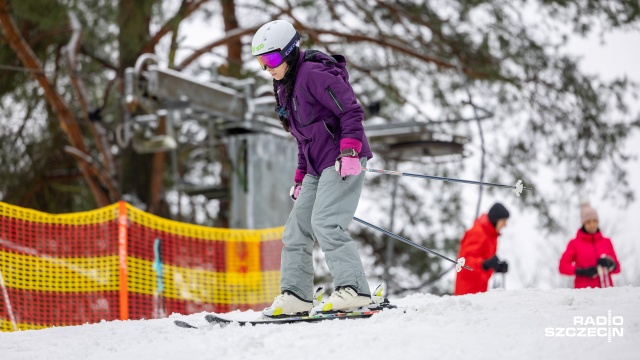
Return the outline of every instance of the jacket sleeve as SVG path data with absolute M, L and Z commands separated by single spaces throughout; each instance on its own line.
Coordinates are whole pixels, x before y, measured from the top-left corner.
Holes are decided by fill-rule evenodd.
M 575 275 L 575 267 L 576 269 L 575 263 L 576 251 L 575 246 L 573 241 L 570 241 L 560 259 L 559 266 L 559 272 L 564 275 Z
M 609 254 L 615 262 L 616 263 L 616 267 L 611 273 L 611 274 L 615 274 L 620 273 L 621 269 L 621 266 L 614 249 L 612 244 L 610 240 L 609 239 L 610 254 Z
M 361 142 L 363 141 L 364 133 L 362 122 L 364 118 L 364 111 L 358 102 L 351 86 L 342 76 L 340 70 L 335 67 L 329 67 L 322 69 L 313 69 L 320 73 L 313 75 L 313 79 L 319 79 L 316 83 L 310 87 L 312 94 L 323 106 L 332 111 L 334 115 L 340 119 L 341 137 L 355 139 Z
M 486 239 L 484 239 L 483 235 L 475 231 L 468 231 L 465 235 L 461 244 L 459 255 L 459 257 L 465 257 L 465 264 L 472 268 L 475 273 L 475 271 L 490 272 L 493 270 L 484 270 L 482 267 L 482 261 L 487 260 L 480 255 L 483 253 L 483 247 Z
M 294 177 L 294 183 L 302 183 L 306 174 L 306 171 L 304 171 L 298 168 L 299 169 L 296 169 Z
M 305 173 L 307 172 L 307 164 L 306 157 L 305 157 L 302 145 L 300 141 L 296 140 L 297 141 L 298 151 L 298 166 L 297 168 L 301 171 Z

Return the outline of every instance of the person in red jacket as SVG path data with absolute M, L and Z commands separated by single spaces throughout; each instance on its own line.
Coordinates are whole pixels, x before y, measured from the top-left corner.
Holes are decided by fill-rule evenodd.
M 598 227 L 599 221 L 597 212 L 588 203 L 581 205 L 581 216 L 582 226 L 577 232 L 576 237 L 569 242 L 565 251 L 561 257 L 559 264 L 559 272 L 564 275 L 575 276 L 574 288 L 603 287 L 601 282 L 608 281 L 609 286 L 613 286 L 611 279 L 610 274 L 615 274 L 620 272 L 620 266 L 611 241 L 610 239 L 603 236 Z M 598 266 L 608 269 L 608 275 L 601 280 L 598 273 Z
M 475 222 L 472 228 L 467 231 L 462 238 L 458 257 L 464 257 L 466 265 L 471 267 L 474 271 L 462 271 L 457 273 L 455 285 L 454 295 L 460 295 L 487 292 L 489 280 L 494 271 L 505 274 L 508 270 L 508 262 L 502 261 L 496 256 L 497 242 L 500 231 L 507 223 L 509 216 L 508 210 L 500 203 L 495 203 L 490 209 L 488 213 L 480 216 Z

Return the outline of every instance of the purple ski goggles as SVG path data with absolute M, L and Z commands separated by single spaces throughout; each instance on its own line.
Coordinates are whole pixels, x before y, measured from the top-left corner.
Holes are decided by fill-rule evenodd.
M 286 57 L 294 48 L 297 42 L 300 38 L 300 36 L 296 31 L 296 34 L 290 42 L 285 48 L 285 50 L 279 49 L 263 54 L 255 56 L 259 62 L 262 69 L 264 70 L 268 67 L 273 69 L 281 65 L 284 61 Z

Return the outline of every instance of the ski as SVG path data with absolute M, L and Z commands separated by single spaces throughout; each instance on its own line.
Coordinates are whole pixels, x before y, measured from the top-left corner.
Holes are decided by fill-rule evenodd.
M 307 322 L 307 323 L 338 319 L 342 320 L 347 319 L 353 319 L 368 318 L 386 309 L 393 309 L 397 307 L 389 302 L 383 295 L 384 288 L 383 285 L 379 285 L 374 292 L 372 298 L 374 302 L 367 306 L 357 309 L 349 311 L 337 311 L 321 312 L 311 315 L 304 314 L 302 315 L 290 315 L 278 317 L 263 317 L 253 320 L 240 320 L 232 319 L 216 314 L 209 314 L 205 316 L 205 320 L 210 324 L 217 325 L 224 327 L 232 323 L 237 322 L 240 326 L 244 326 L 248 325 L 252 326 L 264 324 L 287 324 Z M 318 304 L 322 301 L 322 297 L 324 293 L 324 287 L 318 287 L 314 295 L 314 305 Z M 184 328 L 198 329 L 198 327 L 181 320 L 175 320 L 174 325 Z
M 392 309 L 397 307 L 388 303 L 385 303 L 372 309 L 367 308 L 344 312 L 327 312 L 310 315 L 289 316 L 274 318 L 266 317 L 262 317 L 255 320 L 238 320 L 232 319 L 216 314 L 209 314 L 204 317 L 208 323 L 224 327 L 232 323 L 236 322 L 241 326 L 251 325 L 252 326 L 266 324 L 281 324 L 304 323 L 320 322 L 320 321 L 340 319 L 339 320 L 368 318 L 386 309 Z M 174 324 L 180 327 L 185 328 L 198 329 L 198 327 L 181 320 L 175 320 Z
M 206 321 L 212 324 L 217 324 L 224 327 L 232 323 L 236 322 L 241 326 L 251 325 L 252 326 L 266 324 L 283 324 L 320 322 L 321 321 L 339 319 L 341 320 L 350 319 L 369 318 L 383 309 L 377 309 L 375 310 L 360 310 L 345 312 L 320 313 L 312 315 L 293 316 L 280 318 L 270 318 L 266 317 L 253 320 L 237 320 L 231 319 L 215 314 L 209 314 L 205 316 Z
M 174 323 L 176 325 L 179 327 L 185 328 L 198 329 L 198 327 L 190 324 L 184 321 L 179 320 L 175 320 Z

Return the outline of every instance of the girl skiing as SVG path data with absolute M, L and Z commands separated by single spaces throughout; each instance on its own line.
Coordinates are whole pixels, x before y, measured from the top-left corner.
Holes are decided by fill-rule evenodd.
M 281 295 L 277 296 L 272 305 L 263 311 L 263 315 L 272 317 L 311 312 L 312 306 L 314 271 L 312 257 L 314 241 L 317 240 L 325 256 L 336 287 L 332 295 L 312 312 L 346 310 L 371 304 L 370 291 L 355 242 L 345 231 L 356 210 L 364 181 L 361 169 L 372 156 L 362 124 L 364 113 L 356 98 L 348 79 L 345 57 L 338 55 L 329 56 L 314 50 L 301 51 L 298 46 L 300 35 L 288 21 L 276 20 L 263 25 L 256 33 L 252 42 L 252 55 L 256 57 L 261 67 L 272 76 L 278 116 L 284 129 L 293 135 L 298 144 L 298 164 L 290 194 L 295 204 L 285 225 L 281 263 Z

